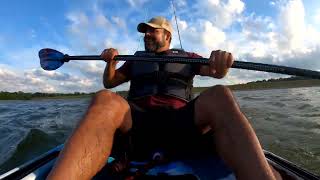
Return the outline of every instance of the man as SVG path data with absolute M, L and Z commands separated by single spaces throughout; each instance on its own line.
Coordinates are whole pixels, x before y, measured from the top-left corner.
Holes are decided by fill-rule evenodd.
M 57 163 L 47 179 L 88 179 L 93 177 L 104 165 L 111 152 L 115 132 L 119 131 L 125 134 L 132 130 L 138 134 L 136 141 L 151 134 L 161 145 L 166 146 L 159 134 L 164 134 L 164 140 L 170 140 L 166 135 L 173 136 L 189 132 L 203 134 L 210 130 L 214 132 L 212 142 L 215 142 L 216 151 L 230 168 L 234 171 L 237 179 L 275 179 L 276 174 L 268 164 L 265 158 L 260 144 L 246 117 L 241 111 L 230 90 L 223 86 L 215 86 L 204 91 L 195 99 L 191 101 L 190 92 L 193 78 L 195 74 L 217 78 L 223 78 L 227 73 L 233 62 L 232 54 L 224 51 L 212 51 L 209 60 L 209 65 L 202 65 L 198 66 L 156 63 L 126 63 L 117 70 L 114 58 L 118 53 L 116 49 L 109 48 L 103 51 L 101 55 L 108 63 L 104 73 L 104 84 L 106 88 L 112 88 L 131 80 L 131 85 L 128 98 L 129 102 L 113 92 L 106 90 L 99 91 L 93 99 L 91 105 L 73 133 L 66 143 Z M 154 17 L 147 23 L 141 23 L 137 26 L 138 31 L 145 34 L 144 39 L 146 52 L 158 55 L 175 55 L 175 51 L 169 50 L 173 30 L 169 22 L 164 17 Z M 194 53 L 182 53 L 177 56 L 196 56 Z M 149 112 L 155 116 L 162 116 L 154 122 Z M 180 132 L 176 134 L 174 128 L 178 128 Z M 147 132 L 139 134 L 140 130 Z

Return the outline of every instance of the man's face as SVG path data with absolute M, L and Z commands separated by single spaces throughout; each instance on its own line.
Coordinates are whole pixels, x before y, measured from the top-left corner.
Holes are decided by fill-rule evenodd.
M 164 29 L 156 29 L 151 27 L 147 27 L 144 38 L 145 50 L 151 52 L 155 52 L 159 49 L 165 46 L 168 42 L 166 39 L 166 35 L 167 36 Z

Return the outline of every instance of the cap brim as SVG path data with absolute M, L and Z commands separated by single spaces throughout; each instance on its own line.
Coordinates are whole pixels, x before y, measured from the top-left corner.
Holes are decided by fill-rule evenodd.
M 145 33 L 147 28 L 147 27 L 158 28 L 163 28 L 161 26 L 150 23 L 141 23 L 139 24 L 138 24 L 137 28 L 138 32 Z

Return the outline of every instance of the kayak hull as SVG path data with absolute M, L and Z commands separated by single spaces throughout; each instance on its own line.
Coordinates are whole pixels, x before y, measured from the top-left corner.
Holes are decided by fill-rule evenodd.
M 223 162 L 218 156 L 210 156 L 205 158 L 192 159 L 184 158 L 186 159 L 177 160 L 155 166 L 149 169 L 144 176 L 150 178 L 142 178 L 145 179 L 157 179 L 161 178 L 168 179 L 192 179 L 211 180 L 215 179 L 220 180 L 234 180 L 236 179 L 233 173 Z M 0 176 L 0 180 L 13 179 L 36 180 L 45 179 L 52 168 L 56 160 L 59 153 L 64 146 L 60 145 L 35 159 Z M 281 176 L 285 178 L 296 179 L 301 179 L 320 180 L 319 176 L 313 174 L 280 157 L 268 151 L 264 151 L 266 158 L 271 165 L 280 172 Z M 99 172 L 94 179 L 103 179 L 107 178 L 112 179 L 118 179 L 116 176 L 107 174 L 102 172 Z M 134 172 L 137 168 L 147 162 L 130 162 L 130 171 Z M 111 163 L 114 159 L 109 157 L 107 164 Z

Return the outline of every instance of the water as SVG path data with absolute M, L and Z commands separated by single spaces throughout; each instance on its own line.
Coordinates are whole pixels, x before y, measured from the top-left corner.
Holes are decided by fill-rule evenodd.
M 314 87 L 312 88 L 303 88 L 249 91 L 239 91 L 234 93 L 242 110 L 246 115 L 252 124 L 264 148 L 289 160 L 319 175 L 320 173 L 320 87 Z M 83 98 L 85 99 L 55 99 L 24 101 L 0 101 L 0 174 L 12 168 L 45 152 L 59 144 L 63 143 L 70 134 L 78 121 L 83 115 L 91 99 Z
M 285 89 L 256 91 L 249 91 L 237 92 L 236 95 L 242 110 L 250 120 L 263 146 L 263 148 L 283 157 L 317 174 L 320 174 L 320 92 L 320 87 L 314 88 L 303 88 Z
M 59 144 L 63 143 L 72 131 L 78 121 L 85 112 L 91 99 L 47 99 L 45 100 L 40 100 L 22 101 L 18 100 L 8 101 L 0 101 L 0 174 L 43 153 Z

